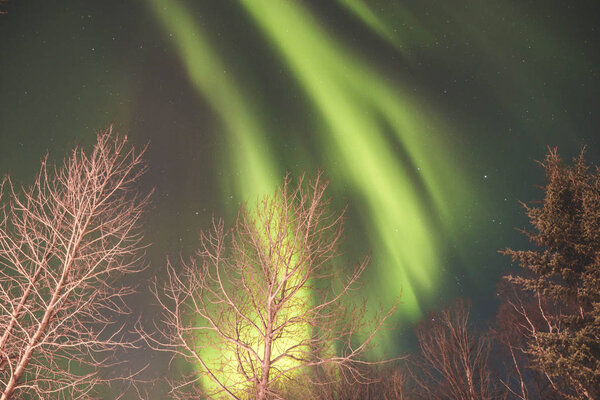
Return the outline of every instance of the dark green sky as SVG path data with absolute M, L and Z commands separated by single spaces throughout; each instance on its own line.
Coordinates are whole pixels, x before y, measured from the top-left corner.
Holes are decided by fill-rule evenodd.
M 0 172 L 29 183 L 46 148 L 56 160 L 76 144 L 91 145 L 95 132 L 113 123 L 139 145 L 150 142 L 147 158 L 150 168 L 141 189 L 157 189 L 147 225 L 149 276 L 160 274 L 167 254 L 193 253 L 200 230 L 207 227 L 212 214 L 230 219 L 241 202 L 251 201 L 271 190 L 285 173 L 314 175 L 320 167 L 331 180 L 330 194 L 338 206 L 348 205 L 345 257 L 352 263 L 368 253 L 373 259 L 364 290 L 372 304 L 388 304 L 402 291 L 404 298 L 395 322 L 406 326 L 424 311 L 460 294 L 474 300 L 476 314 L 482 321 L 493 314 L 497 278 L 511 267 L 509 261 L 496 253 L 499 248 L 527 245 L 514 229 L 527 223 L 517 202 L 541 197 L 542 171 L 533 161 L 542 159 L 548 146 L 557 146 L 564 158 L 571 158 L 585 145 L 590 162 L 600 159 L 598 96 L 600 92 L 598 36 L 593 2 L 478 0 L 436 1 L 423 0 L 397 1 L 369 0 L 286 1 L 273 0 L 217 1 L 150 0 L 140 1 L 10 1 L 0 6 L 7 13 L 0 16 Z M 147 292 L 136 298 L 137 311 L 144 312 Z M 390 350 L 403 340 L 392 334 L 385 342 Z

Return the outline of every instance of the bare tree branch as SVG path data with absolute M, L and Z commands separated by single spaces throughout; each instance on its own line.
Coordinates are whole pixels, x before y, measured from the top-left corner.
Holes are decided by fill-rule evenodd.
M 130 312 L 123 300 L 134 288 L 114 286 L 123 275 L 140 271 L 144 245 L 139 227 L 139 220 L 148 203 L 148 196 L 139 196 L 132 187 L 146 169 L 142 161 L 143 150 L 139 152 L 127 146 L 127 138 L 113 135 L 112 128 L 97 134 L 97 142 L 89 154 L 76 147 L 59 167 L 49 165 L 46 157 L 32 186 L 19 188 L 7 177 L 2 184 L 0 218 L 0 382 L 1 400 L 28 393 L 38 397 L 89 398 L 96 383 L 107 381 L 98 375 L 99 367 L 117 365 L 111 356 L 119 349 L 136 347 L 136 343 L 124 339 L 123 328 L 114 323 L 114 316 Z
M 432 313 L 415 328 L 423 360 L 420 370 L 422 376 L 414 376 L 416 381 L 425 397 L 430 399 L 485 400 L 498 398 L 491 376 L 491 372 L 488 363 L 490 352 L 489 339 L 482 337 L 476 337 L 472 332 L 469 325 L 470 305 L 460 299 L 438 313 Z
M 155 285 L 154 291 L 162 310 L 166 327 L 158 324 L 155 331 L 138 328 L 145 341 L 156 350 L 170 352 L 197 366 L 197 374 L 173 385 L 173 393 L 186 399 L 182 389 L 197 390 L 198 374 L 212 381 L 212 388 L 203 388 L 209 396 L 237 399 L 247 393 L 258 399 L 279 398 L 277 387 L 300 376 L 304 379 L 313 371 L 330 366 L 336 366 L 354 380 L 367 379 L 358 366 L 375 334 L 395 307 L 386 314 L 380 313 L 373 326 L 363 321 L 364 307 L 352 307 L 347 302 L 367 264 L 365 260 L 347 276 L 339 269 L 334 267 L 341 235 L 343 214 L 331 213 L 324 195 L 326 185 L 320 176 L 308 187 L 301 179 L 296 189 L 291 189 L 288 178 L 274 195 L 263 200 L 253 209 L 242 208 L 232 230 L 226 231 L 223 222 L 214 222 L 212 231 L 201 233 L 201 246 L 196 257 L 176 267 L 167 262 L 167 280 L 164 286 Z M 362 341 L 356 336 L 363 332 Z

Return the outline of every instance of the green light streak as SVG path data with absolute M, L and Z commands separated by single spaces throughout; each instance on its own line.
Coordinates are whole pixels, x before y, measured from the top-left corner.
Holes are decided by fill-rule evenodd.
M 384 39 L 391 40 L 394 35 L 392 30 L 371 10 L 367 4 L 360 0 L 339 0 L 341 4 L 345 6 L 360 18 L 367 25 L 377 33 Z
M 193 20 L 189 11 L 177 1 L 150 0 L 153 9 L 166 33 L 172 34 L 176 48 L 190 80 L 200 95 L 206 99 L 220 116 L 229 140 L 232 162 L 239 173 L 235 183 L 238 194 L 253 203 L 266 194 L 271 193 L 280 182 L 279 169 L 271 153 L 260 123 L 254 116 L 258 115 L 231 75 L 227 75 L 224 63 L 220 61 L 218 53 L 214 51 L 202 30 Z M 243 375 L 237 368 L 237 362 L 234 356 L 235 348 L 229 348 L 226 342 L 222 342 L 220 346 L 208 349 L 202 349 L 202 357 L 215 371 L 219 370 L 218 379 L 227 386 L 243 394 L 248 385 Z M 295 347 L 299 341 L 310 335 L 310 326 L 298 325 L 292 331 L 288 331 L 274 343 L 272 358 L 276 357 L 286 349 Z M 246 343 L 253 343 L 259 355 L 263 352 L 259 332 L 249 331 L 242 334 Z M 297 295 L 299 304 L 310 306 L 310 294 L 307 289 L 301 289 Z M 279 360 L 278 367 L 283 368 L 295 367 L 298 363 L 292 358 L 287 357 Z M 204 387 L 210 391 L 217 391 L 217 385 L 204 375 L 202 382 Z M 294 313 L 302 313 L 301 309 L 287 309 L 278 317 L 283 319 L 292 318 Z M 268 232 L 264 232 L 264 251 L 270 255 L 269 243 L 274 243 Z M 258 315 L 253 310 L 249 310 L 248 318 L 257 319 Z M 276 232 L 284 227 L 273 226 L 272 230 Z M 220 338 L 214 337 L 211 339 L 218 343 Z M 240 288 L 231 288 L 234 292 Z
M 451 228 L 451 206 L 468 193 L 456 166 L 447 156 L 442 138 L 430 127 L 431 121 L 419 116 L 425 108 L 398 85 L 391 85 L 375 71 L 328 36 L 317 21 L 299 3 L 248 0 L 241 3 L 273 43 L 321 114 L 326 125 L 319 144 L 323 157 L 330 161 L 328 174 L 339 183 L 344 182 L 357 191 L 365 205 L 363 216 L 370 227 L 369 240 L 375 256 L 378 279 L 372 287 L 377 287 L 378 297 L 388 305 L 402 292 L 403 315 L 414 321 L 421 313 L 421 302 L 437 294 L 441 277 L 438 245 L 432 232 Z M 277 167 L 252 106 L 231 75 L 227 74 L 225 66 L 187 10 L 178 1 L 149 0 L 165 31 L 173 36 L 174 44 L 194 86 L 220 116 L 231 146 L 232 162 L 241 173 L 235 182 L 238 193 L 245 198 L 256 198 L 258 194 L 271 193 L 277 182 Z M 392 338 L 387 338 L 387 349 L 395 348 Z M 398 148 L 406 155 L 404 161 L 398 158 Z
M 192 14 L 179 1 L 149 0 L 153 10 L 167 35 L 172 34 L 174 46 L 177 50 L 191 82 L 202 97 L 207 100 L 220 117 L 228 137 L 232 161 L 237 172 L 235 185 L 239 195 L 244 199 L 254 199 L 272 191 L 278 185 L 280 176 L 279 169 L 271 153 L 269 144 L 265 139 L 264 132 L 255 116 L 259 114 L 253 110 L 252 104 L 240 89 L 234 78 L 227 73 L 227 69 L 216 51 L 212 48 L 205 34 L 193 19 Z
M 468 194 L 456 168 L 443 150 L 444 145 L 439 137 L 433 137 L 426 123 L 417 117 L 419 104 L 398 87 L 393 87 L 365 64 L 351 55 L 329 37 L 314 18 L 296 2 L 273 2 L 262 0 L 243 0 L 243 5 L 279 51 L 326 122 L 326 134 L 322 136 L 321 148 L 326 158 L 333 161 L 334 169 L 327 172 L 343 180 L 359 191 L 367 207 L 366 213 L 373 224 L 371 239 L 378 262 L 380 282 L 385 288 L 378 288 L 378 295 L 387 296 L 387 302 L 402 292 L 403 312 L 408 311 L 413 319 L 420 315 L 419 296 L 427 297 L 435 294 L 441 275 L 436 243 L 431 233 L 436 227 L 431 224 L 425 203 L 432 202 L 436 212 L 447 223 L 451 218 L 447 200 Z M 402 163 L 393 148 L 383 124 L 389 128 L 410 159 Z M 426 193 L 419 195 L 416 185 L 420 182 L 426 188 Z M 420 167 L 419 177 L 415 180 L 416 166 Z
M 416 17 L 405 7 L 398 3 L 390 3 L 386 1 L 380 6 L 381 1 L 373 0 L 366 2 L 363 0 L 338 0 L 339 3 L 351 12 L 360 20 L 380 37 L 401 52 L 405 56 L 409 56 L 409 50 L 416 44 L 424 45 L 433 41 L 435 37 L 420 24 Z M 377 11 L 384 8 L 381 6 L 385 6 L 386 14 Z

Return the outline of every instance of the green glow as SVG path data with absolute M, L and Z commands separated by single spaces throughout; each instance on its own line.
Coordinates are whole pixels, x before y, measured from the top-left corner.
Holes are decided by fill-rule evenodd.
M 386 11 L 385 15 L 379 12 L 381 2 L 376 0 L 338 0 L 339 3 L 350 11 L 372 30 L 383 39 L 392 45 L 406 56 L 409 56 L 409 51 L 416 43 L 421 45 L 433 42 L 434 36 L 431 32 L 427 31 L 418 21 L 416 17 L 405 7 L 398 3 L 383 2 L 382 6 L 385 6 Z
M 449 200 L 464 196 L 468 193 L 454 163 L 446 153 L 442 138 L 436 135 L 418 115 L 423 109 L 416 99 L 411 98 L 399 85 L 392 85 L 328 36 L 311 14 L 295 2 L 275 2 L 263 0 L 244 0 L 243 4 L 283 57 L 322 116 L 326 124 L 321 146 L 325 158 L 332 161 L 329 172 L 335 180 L 342 180 L 358 191 L 366 206 L 365 215 L 372 223 L 370 238 L 377 262 L 376 267 L 380 276 L 377 292 L 389 301 L 402 292 L 402 310 L 414 318 L 420 315 L 419 295 L 425 297 L 435 295 L 441 274 L 436 245 L 432 232 L 437 228 L 429 222 L 428 211 L 424 205 L 429 198 L 435 206 L 435 211 L 449 229 L 450 218 Z M 399 159 L 385 128 L 390 130 L 409 158 L 404 164 Z M 428 192 L 420 195 L 415 186 L 415 173 Z
M 193 20 L 192 15 L 179 1 L 149 0 L 152 7 L 167 35 L 172 35 L 173 41 L 190 80 L 200 95 L 207 100 L 220 117 L 229 143 L 232 163 L 237 171 L 235 185 L 239 196 L 244 199 L 254 199 L 272 191 L 279 182 L 280 174 L 261 125 L 255 116 L 259 114 L 253 109 L 252 104 L 240 89 L 234 78 L 227 73 L 227 69 L 197 23 Z
M 340 3 L 349 9 L 358 16 L 372 29 L 382 37 L 389 40 L 394 36 L 392 30 L 371 10 L 367 4 L 360 0 L 340 0 Z
M 364 204 L 363 216 L 369 227 L 368 240 L 373 253 L 378 280 L 371 284 L 383 302 L 389 304 L 401 293 L 403 316 L 413 320 L 421 315 L 420 301 L 436 296 L 442 276 L 438 245 L 432 232 L 451 229 L 452 205 L 469 193 L 444 141 L 439 127 L 429 119 L 427 108 L 399 84 L 386 81 L 378 72 L 331 38 L 309 12 L 295 2 L 275 2 L 263 0 L 246 0 L 241 3 L 273 43 L 323 118 L 325 124 L 319 145 L 323 158 L 329 161 L 328 175 L 337 182 L 347 184 L 358 193 Z M 255 198 L 259 194 L 270 193 L 277 183 L 277 167 L 251 103 L 230 74 L 225 73 L 225 66 L 189 13 L 178 1 L 150 0 L 166 32 L 173 35 L 173 40 L 191 81 L 200 94 L 207 99 L 220 116 L 230 143 L 233 165 L 241 172 L 236 182 L 236 189 L 243 198 Z M 406 156 L 406 160 L 399 160 L 397 145 Z M 387 350 L 395 347 L 391 338 L 387 338 Z M 442 220 L 443 226 L 432 222 Z
M 274 189 L 279 183 L 280 175 L 259 121 L 253 116 L 258 115 L 231 75 L 227 74 L 225 65 L 220 61 L 218 53 L 213 50 L 206 36 L 192 18 L 190 13 L 179 1 L 150 0 L 154 11 L 166 32 L 171 34 L 189 78 L 200 95 L 205 98 L 219 115 L 229 138 L 231 157 L 235 169 L 240 173 L 236 174 L 235 189 L 240 198 L 251 200 L 251 204 Z M 218 348 L 202 349 L 202 355 L 207 365 L 222 368 L 222 373 L 218 374 L 218 379 L 226 386 L 242 394 L 248 387 L 242 374 L 237 368 L 238 363 L 234 356 L 235 350 L 223 342 Z M 298 341 L 309 336 L 311 327 L 297 324 L 293 329 L 288 331 L 274 342 L 272 357 L 277 357 L 283 350 L 297 345 Z M 253 343 L 258 354 L 262 354 L 264 350 L 257 331 L 250 330 L 240 333 L 246 343 Z M 299 305 L 309 306 L 310 292 L 305 288 L 297 293 Z M 290 357 L 279 359 L 278 368 L 293 368 L 299 363 Z M 280 319 L 292 318 L 293 314 L 302 312 L 303 308 L 293 307 L 279 314 Z M 209 390 L 216 390 L 217 386 L 208 378 L 204 376 L 202 383 Z M 271 253 L 268 248 L 272 240 L 268 240 L 269 234 L 265 233 L 264 244 L 266 253 Z M 259 317 L 249 309 L 248 317 L 252 319 Z M 275 226 L 271 228 L 276 233 L 281 227 Z M 279 251 L 290 251 L 283 246 Z M 214 342 L 219 343 L 218 338 L 213 337 Z

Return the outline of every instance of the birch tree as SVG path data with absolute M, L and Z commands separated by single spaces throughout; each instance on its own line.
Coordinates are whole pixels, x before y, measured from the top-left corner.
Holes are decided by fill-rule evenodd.
M 313 377 L 321 371 L 326 375 L 326 368 L 342 370 L 344 376 L 352 380 L 362 380 L 360 364 L 369 344 L 393 309 L 383 316 L 380 312 L 373 325 L 365 323 L 362 303 L 353 308 L 350 297 L 367 265 L 365 261 L 349 272 L 334 266 L 342 231 L 342 214 L 330 211 L 325 194 L 326 185 L 320 177 L 308 185 L 301 181 L 296 188 L 291 188 L 287 179 L 273 196 L 267 197 L 251 209 L 243 207 L 231 230 L 225 230 L 223 222 L 215 222 L 212 231 L 201 233 L 201 244 L 197 256 L 176 266 L 168 262 L 166 283 L 155 287 L 156 296 L 164 312 L 164 323 L 149 331 L 140 330 L 148 344 L 157 350 L 170 352 L 195 366 L 195 372 L 186 379 L 173 383 L 173 395 L 189 399 L 199 395 L 198 386 L 203 385 L 203 393 L 215 398 L 281 398 L 281 389 L 288 385 L 302 385 L 309 389 Z
M 415 376 L 416 381 L 421 390 L 423 397 L 436 400 L 450 399 L 463 400 L 487 400 L 501 397 L 497 394 L 489 364 L 490 344 L 487 338 L 475 334 L 470 326 L 470 304 L 459 298 L 458 300 L 439 312 L 429 314 L 427 318 L 415 327 L 419 347 L 421 351 L 422 360 L 418 366 L 422 376 Z
M 46 156 L 42 161 L 40 170 L 31 186 L 17 187 L 8 176 L 2 184 L 0 218 L 0 400 L 25 397 L 46 398 L 90 398 L 96 385 L 107 380 L 99 374 L 100 368 L 117 364 L 113 357 L 115 351 L 134 347 L 135 343 L 125 339 L 123 327 L 115 323 L 116 316 L 129 312 L 124 300 L 134 289 L 118 284 L 122 276 L 140 271 L 143 252 L 142 234 L 138 223 L 149 199 L 136 193 L 135 184 L 145 170 L 142 153 L 127 145 L 127 138 L 114 135 L 111 128 L 98 134 L 96 143 L 90 153 L 77 146 L 59 166 L 50 165 Z

